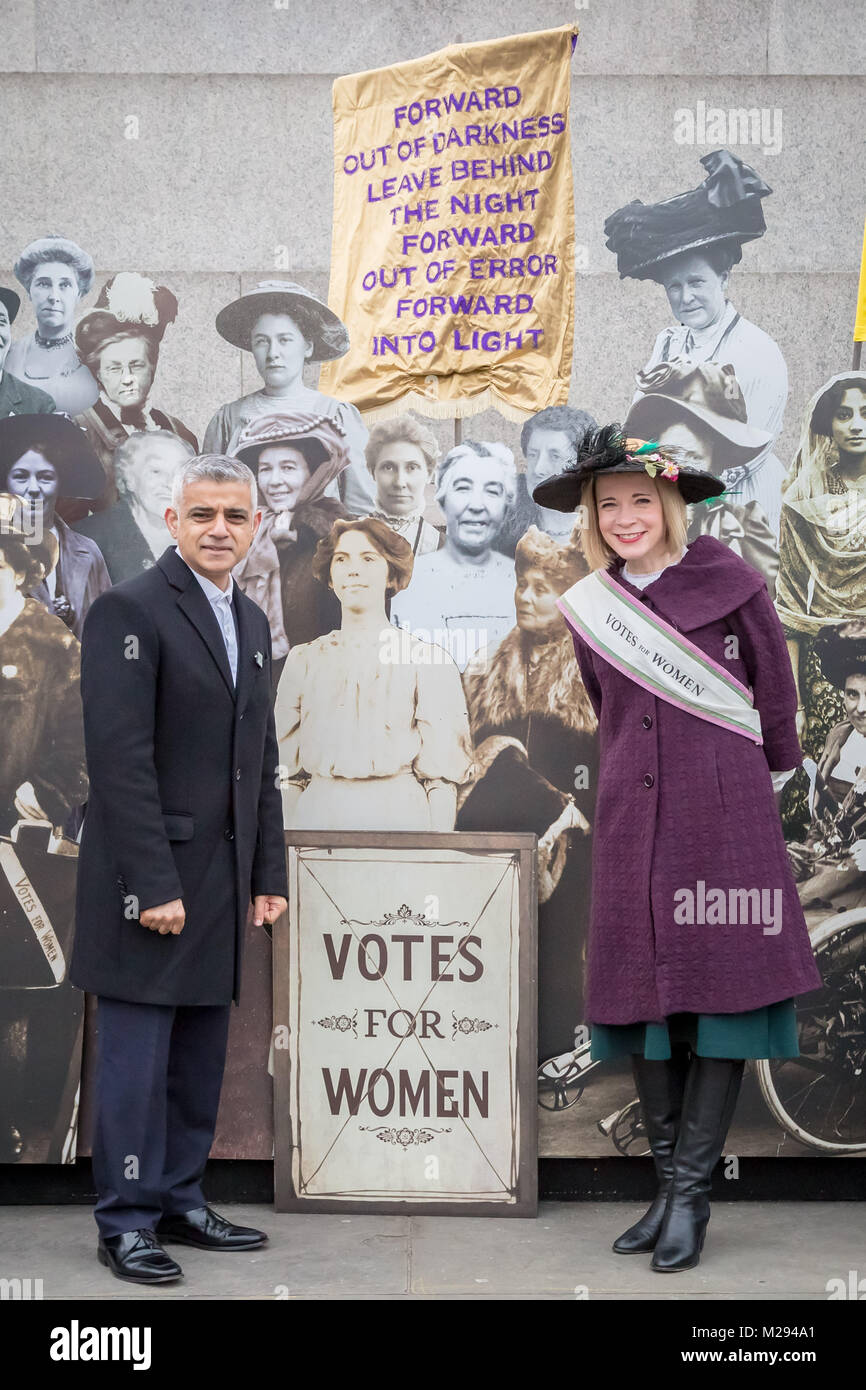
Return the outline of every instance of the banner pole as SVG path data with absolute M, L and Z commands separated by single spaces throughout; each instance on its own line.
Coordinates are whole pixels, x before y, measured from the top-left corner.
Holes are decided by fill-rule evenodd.
M 860 368 L 863 338 L 866 338 L 866 224 L 864 224 L 864 231 L 854 328 L 853 335 L 853 345 L 852 369 L 857 372 Z

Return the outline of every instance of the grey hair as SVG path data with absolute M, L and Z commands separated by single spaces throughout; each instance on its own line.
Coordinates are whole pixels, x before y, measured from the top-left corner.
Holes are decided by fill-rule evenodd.
M 160 429 L 151 431 L 134 431 L 116 447 L 113 463 L 115 480 L 120 490 L 125 492 L 128 476 L 134 467 L 142 448 L 156 440 L 170 441 L 178 445 L 185 453 L 187 459 L 195 457 L 195 451 L 191 445 L 180 436 L 167 429 Z M 178 468 L 183 466 L 179 459 Z
M 438 465 L 435 495 L 437 501 L 441 501 L 450 486 L 449 472 L 458 461 L 473 455 L 483 458 L 495 458 L 503 468 L 505 492 L 507 505 L 512 506 L 516 500 L 517 484 L 517 474 L 513 453 L 506 445 L 496 442 L 467 440 L 450 450 Z
M 208 454 L 194 457 L 180 468 L 172 480 L 172 507 L 178 512 L 184 491 L 187 485 L 203 480 L 219 482 L 242 482 L 250 488 L 252 511 L 257 509 L 257 487 L 255 475 L 246 464 L 237 459 L 218 454 Z

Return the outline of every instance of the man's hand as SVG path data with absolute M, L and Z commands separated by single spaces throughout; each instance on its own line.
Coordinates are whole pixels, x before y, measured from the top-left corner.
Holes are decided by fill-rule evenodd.
M 147 909 L 140 913 L 139 918 L 141 925 L 160 934 L 180 934 L 185 923 L 185 911 L 182 899 L 178 899 Z
M 259 895 L 253 899 L 253 909 L 254 925 L 261 926 L 266 922 L 271 925 L 281 913 L 287 909 L 287 901 L 283 896 Z

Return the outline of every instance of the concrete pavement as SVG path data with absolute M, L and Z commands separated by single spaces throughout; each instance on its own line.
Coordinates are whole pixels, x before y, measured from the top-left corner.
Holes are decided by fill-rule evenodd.
M 153 1291 L 118 1280 L 95 1260 L 96 1229 L 87 1206 L 0 1206 L 0 1279 L 40 1279 L 43 1299 L 271 1300 L 276 1299 L 499 1299 L 572 1300 L 577 1299 L 828 1300 L 828 1280 L 848 1280 L 853 1269 L 866 1288 L 866 1211 L 861 1203 L 716 1203 L 699 1267 L 673 1276 L 657 1274 L 649 1269 L 649 1256 L 616 1256 L 610 1242 L 645 1209 L 633 1203 L 541 1203 L 537 1220 L 489 1218 L 277 1214 L 267 1205 L 217 1205 L 231 1220 L 264 1228 L 270 1235 L 270 1245 L 253 1253 L 215 1254 L 175 1245 L 167 1247 L 184 1269 L 184 1281 Z

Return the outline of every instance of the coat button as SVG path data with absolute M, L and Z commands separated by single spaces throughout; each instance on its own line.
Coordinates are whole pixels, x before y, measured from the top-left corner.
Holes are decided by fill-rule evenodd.
M 235 775 L 236 780 L 239 780 L 241 776 L 241 769 L 237 767 Z
M 650 773 L 646 773 L 643 780 L 645 786 L 649 788 L 654 785 L 654 776 Z
M 234 832 L 230 829 L 226 829 L 224 832 L 224 838 L 228 841 L 232 841 L 234 838 Z
M 652 726 L 652 717 L 648 715 L 644 715 L 642 721 L 643 726 L 648 729 Z

